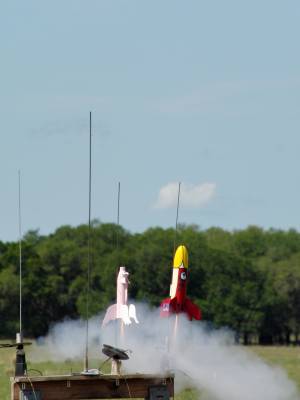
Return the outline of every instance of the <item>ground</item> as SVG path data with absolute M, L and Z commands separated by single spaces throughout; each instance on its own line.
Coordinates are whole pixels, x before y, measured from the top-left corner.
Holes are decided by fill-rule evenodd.
M 296 347 L 292 346 L 287 347 L 285 346 L 279 346 L 275 347 L 271 346 L 252 346 L 250 349 L 258 355 L 269 363 L 274 365 L 278 365 L 285 369 L 289 377 L 294 381 L 295 381 L 300 391 L 300 346 Z
M 290 378 L 295 381 L 298 386 L 300 392 L 300 347 L 270 347 L 255 346 L 247 348 L 247 351 L 253 352 L 271 364 L 280 366 L 286 370 Z M 39 371 L 42 371 L 44 375 L 51 374 L 59 374 L 68 373 L 74 371 L 81 371 L 83 368 L 83 363 L 79 361 L 74 361 L 68 360 L 62 363 L 46 362 L 42 362 L 30 363 L 30 350 L 27 351 L 28 369 L 33 374 L 39 374 Z M 10 400 L 10 382 L 9 377 L 13 375 L 14 368 L 13 365 L 15 350 L 13 349 L 0 349 L 0 400 Z M 193 400 L 199 396 L 191 389 L 183 392 L 179 395 L 175 396 L 177 400 Z M 91 368 L 99 367 L 99 362 L 94 359 L 91 363 Z

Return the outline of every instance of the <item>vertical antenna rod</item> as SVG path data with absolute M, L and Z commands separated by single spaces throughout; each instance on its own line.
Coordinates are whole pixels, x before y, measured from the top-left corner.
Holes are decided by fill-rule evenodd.
M 20 311 L 19 320 L 19 333 L 16 334 L 16 345 L 17 345 L 16 349 L 15 370 L 15 376 L 22 376 L 27 375 L 27 369 L 26 358 L 24 349 L 23 344 L 22 321 L 22 228 L 21 221 L 22 223 L 21 216 L 21 173 L 18 169 L 18 214 L 19 236 L 19 313 Z
M 177 203 L 176 220 L 175 228 L 174 243 L 173 256 L 175 255 L 176 245 L 177 236 L 178 224 L 179 205 L 180 200 L 180 196 L 181 182 L 179 182 L 178 185 L 178 192 Z
M 117 218 L 116 237 L 116 252 L 117 258 L 118 268 L 120 267 L 119 262 L 120 264 L 119 247 L 119 233 L 120 215 L 120 182 L 118 182 L 118 188 L 117 207 Z M 117 323 L 115 327 L 115 345 L 118 346 L 118 332 L 119 334 L 118 328 L 119 324 Z
M 21 216 L 21 173 L 19 169 L 18 174 L 18 214 L 19 236 L 19 329 L 20 337 L 19 339 L 22 344 L 23 339 L 22 332 L 22 230 L 21 221 L 22 223 Z
M 119 224 L 120 220 L 119 222 L 120 212 L 120 182 L 118 182 L 118 192 L 117 209 L 117 233 L 116 242 L 117 250 L 118 252 L 119 244 Z
M 88 224 L 88 259 L 87 278 L 87 282 L 86 305 L 86 340 L 85 359 L 85 363 L 84 367 L 85 371 L 88 371 L 88 351 L 89 329 L 89 303 L 90 281 L 90 266 L 91 262 L 90 249 L 90 243 L 91 221 L 91 155 L 92 133 L 92 120 L 91 113 L 90 111 L 90 115 L 89 136 L 89 210 L 88 219 L 89 217 Z

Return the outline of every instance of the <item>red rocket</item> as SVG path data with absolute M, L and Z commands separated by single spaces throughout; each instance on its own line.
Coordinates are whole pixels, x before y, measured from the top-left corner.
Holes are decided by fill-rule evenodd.
M 174 256 L 173 263 L 173 267 L 172 282 L 170 288 L 170 297 L 162 301 L 161 306 L 160 316 L 166 317 L 173 313 L 174 314 L 185 312 L 190 320 L 194 319 L 199 320 L 201 319 L 201 311 L 198 306 L 191 301 L 186 295 L 187 287 L 188 269 L 188 253 L 186 248 L 184 245 L 180 245 L 177 249 Z

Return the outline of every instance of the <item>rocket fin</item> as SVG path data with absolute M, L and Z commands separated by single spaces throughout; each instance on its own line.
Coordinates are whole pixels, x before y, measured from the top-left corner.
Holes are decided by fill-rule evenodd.
M 187 313 L 190 320 L 194 319 L 197 320 L 201 320 L 202 316 L 201 309 L 188 298 L 186 298 L 184 305 L 184 311 Z
M 109 306 L 106 312 L 105 316 L 102 323 L 102 327 L 106 326 L 107 325 L 109 321 L 114 320 L 117 318 L 117 306 L 116 304 Z
M 127 325 L 131 324 L 131 321 L 129 317 L 129 310 L 127 305 L 121 305 L 120 308 L 120 314 L 119 318 L 121 318 L 125 325 Z
M 134 320 L 136 324 L 137 323 L 138 324 L 139 322 L 136 315 L 136 309 L 135 305 L 131 304 L 129 306 L 129 318 Z
M 171 311 L 170 309 L 170 305 L 171 299 L 169 298 L 162 300 L 160 307 L 160 316 L 163 317 L 167 317 L 169 316 Z
M 172 298 L 167 298 L 162 301 L 160 307 L 160 316 L 163 317 L 168 317 L 170 314 L 175 313 L 176 307 L 176 298 L 170 299 Z

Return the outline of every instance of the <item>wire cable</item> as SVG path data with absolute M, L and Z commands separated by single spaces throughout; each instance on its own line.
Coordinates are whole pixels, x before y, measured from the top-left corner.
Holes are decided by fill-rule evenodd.
M 40 370 L 31 368 L 32 369 L 30 369 L 26 372 L 33 371 L 39 373 L 40 376 L 43 376 L 43 374 Z
M 37 397 L 33 384 L 29 376 L 27 375 L 24 376 L 28 379 L 28 380 L 31 386 L 32 390 L 32 391 L 34 395 L 35 400 L 38 400 Z

